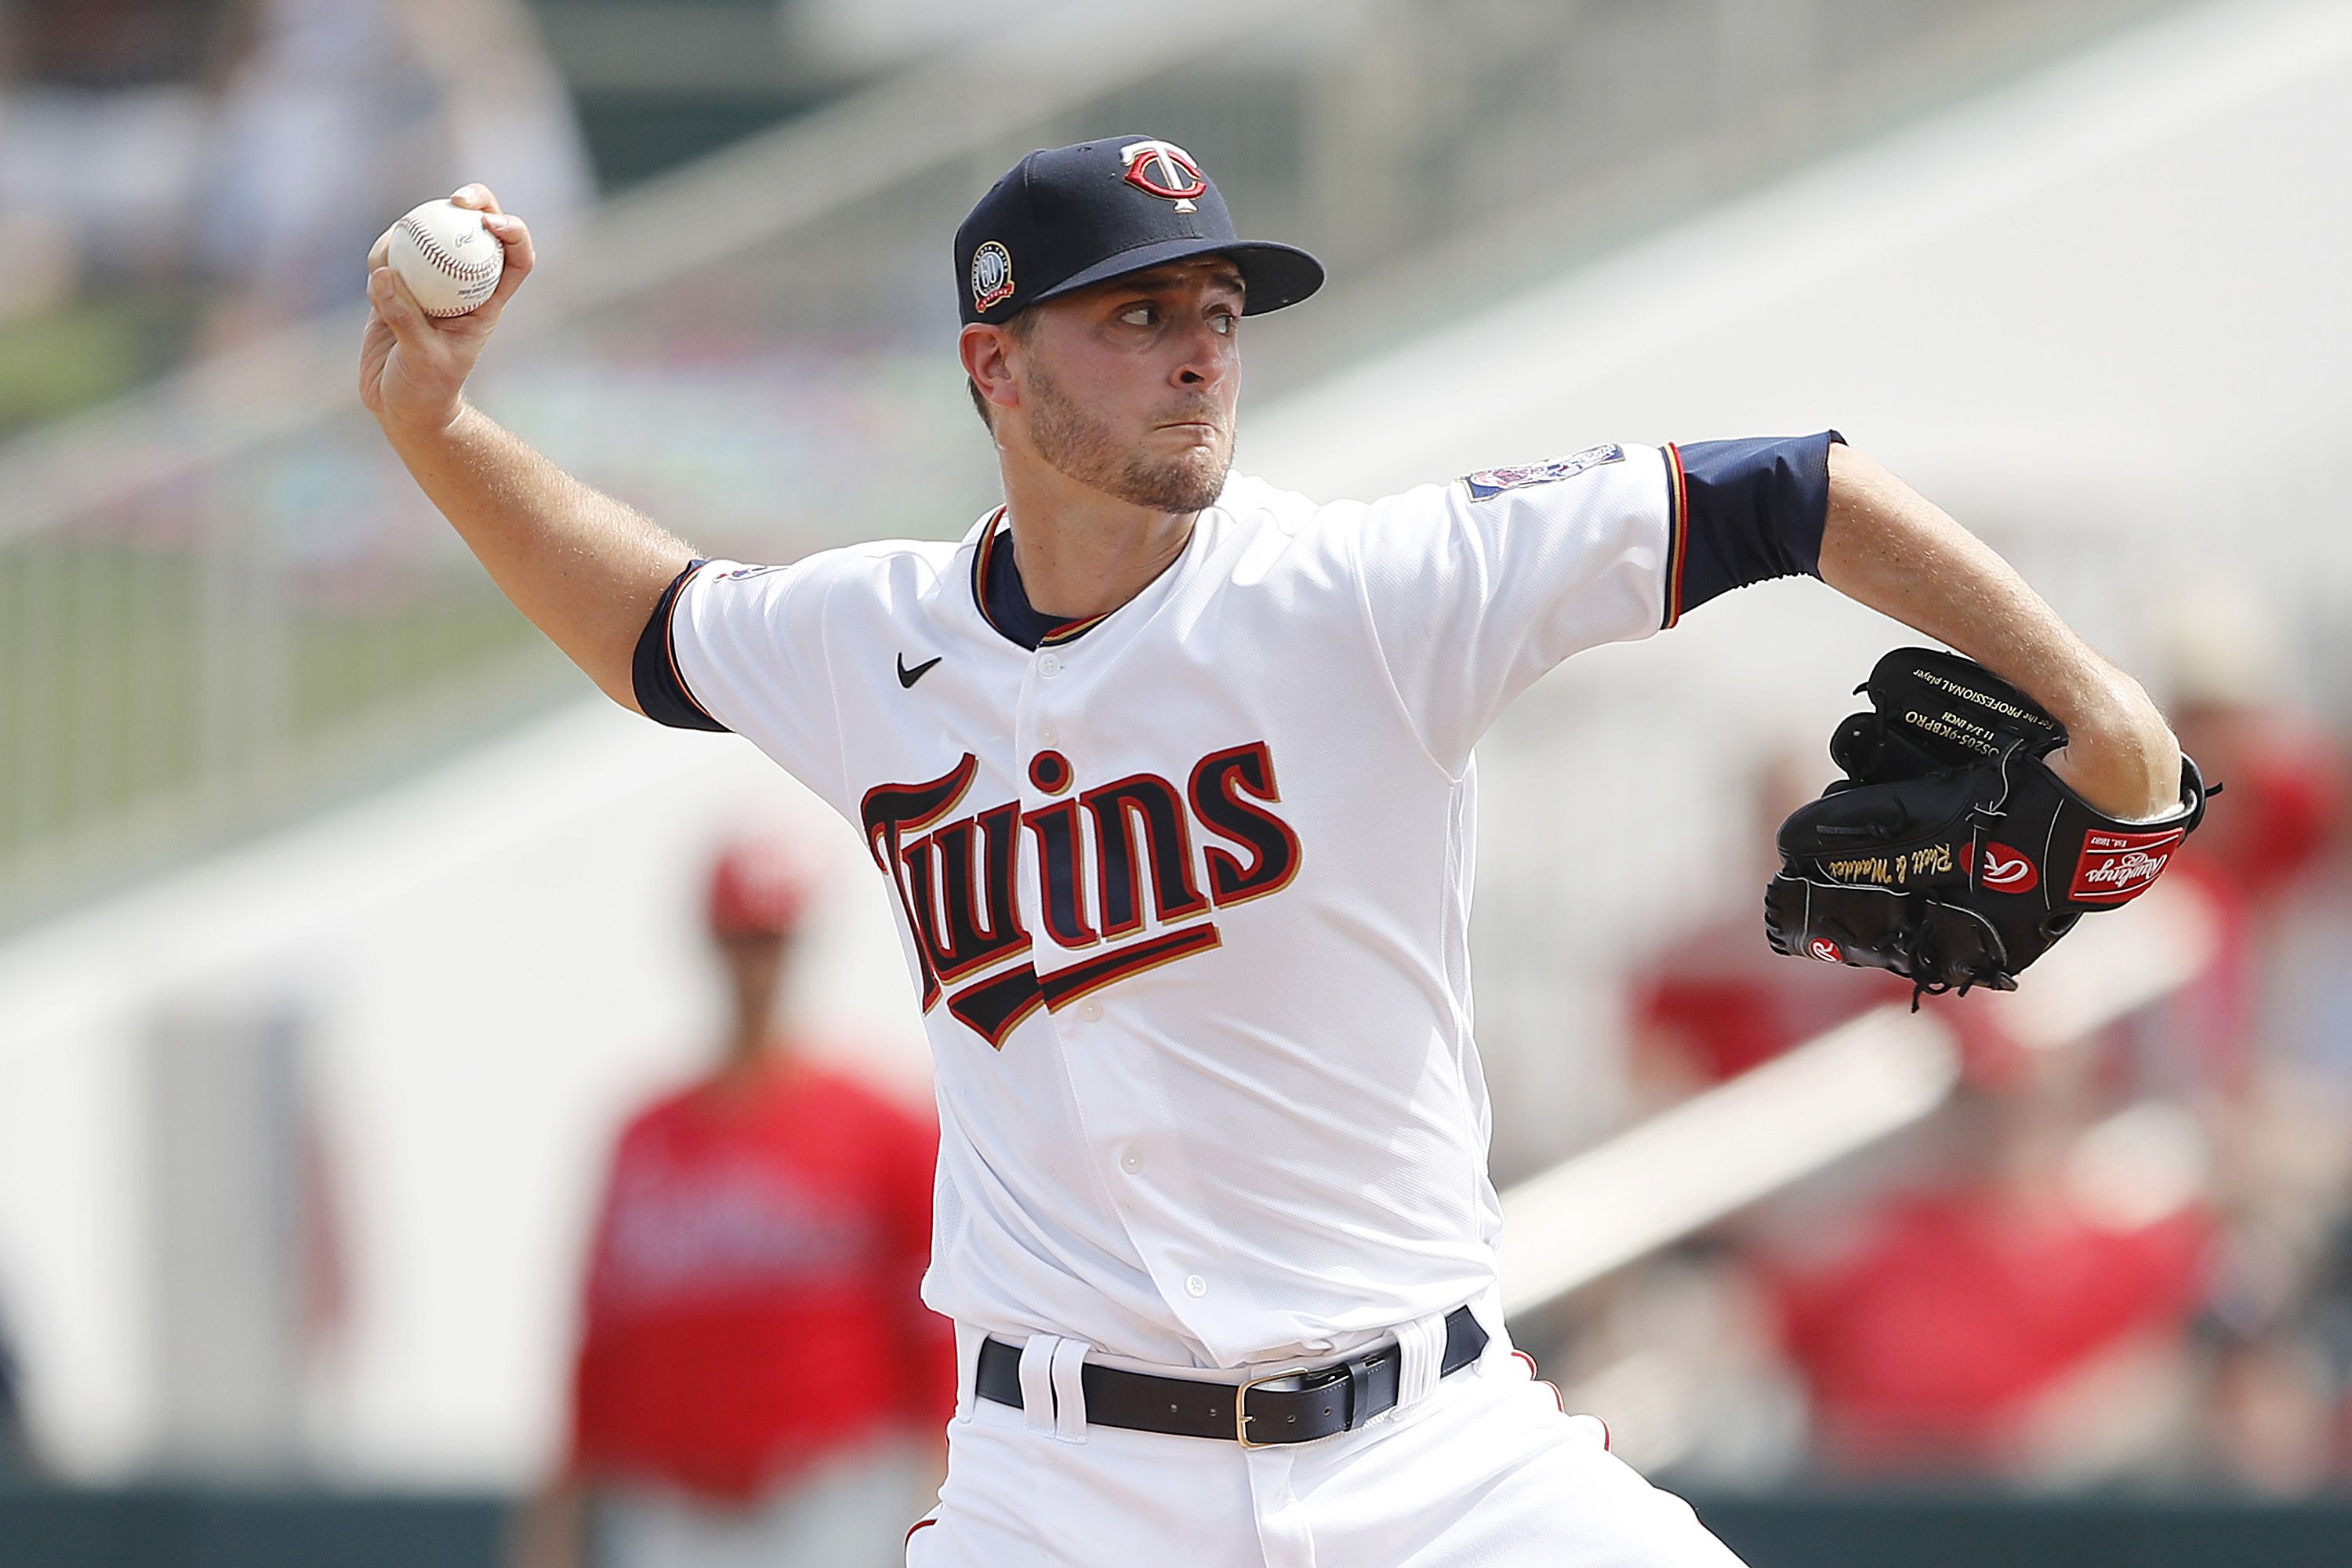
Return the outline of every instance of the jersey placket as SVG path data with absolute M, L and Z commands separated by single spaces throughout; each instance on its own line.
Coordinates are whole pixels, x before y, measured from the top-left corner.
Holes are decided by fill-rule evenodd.
M 1215 1312 L 1213 1261 L 1199 1246 L 1187 1247 L 1149 1213 L 1153 1206 L 1181 1205 L 1187 1188 L 1186 1152 L 1150 1083 L 1135 1081 L 1140 1054 L 1149 1051 L 1114 984 L 1042 1010 L 1036 1018 L 1054 1032 L 1065 1077 L 1095 1173 L 1127 1238 L 1173 1318 L 1195 1338 L 1213 1342 L 1200 1320 Z M 1013 733 L 1024 816 L 1063 809 L 1076 856 L 1078 906 L 1091 933 L 1100 930 L 1099 845 L 1087 835 L 1078 803 L 1086 789 L 1126 772 L 1133 758 L 1108 759 L 1086 716 L 1097 679 L 1123 642 L 1149 633 L 1143 626 L 1114 625 L 1065 643 L 1043 646 L 1030 656 L 1015 708 Z M 1105 950 L 1101 937 L 1077 949 L 1058 944 L 1044 902 L 1050 879 L 1039 872 L 1019 878 L 1024 926 L 1033 933 L 1034 966 L 1041 978 Z M 1023 855 L 1036 865 L 1045 836 L 1034 826 L 1024 833 Z

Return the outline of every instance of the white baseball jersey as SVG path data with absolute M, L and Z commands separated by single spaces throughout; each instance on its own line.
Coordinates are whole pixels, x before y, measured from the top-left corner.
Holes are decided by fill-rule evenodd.
M 855 824 L 893 889 L 934 1053 L 941 1130 L 934 1253 L 923 1297 L 935 1310 L 1013 1341 L 1051 1332 L 1147 1363 L 1210 1367 L 1349 1351 L 1393 1327 L 1474 1299 L 1494 1284 L 1500 1210 L 1486 1171 L 1489 1108 L 1473 1041 L 1468 932 L 1475 831 L 1474 742 L 1512 696 L 1580 648 L 1648 635 L 1676 616 L 1683 471 L 1674 449 L 1609 446 L 1531 468 L 1496 470 L 1370 503 L 1320 503 L 1234 477 L 1168 570 L 1118 610 L 1022 647 L 992 623 L 980 593 L 992 552 L 1011 547 L 997 512 L 955 543 L 884 542 L 824 552 L 782 568 L 708 563 L 679 587 L 668 624 L 674 674 L 709 717 L 748 738 Z

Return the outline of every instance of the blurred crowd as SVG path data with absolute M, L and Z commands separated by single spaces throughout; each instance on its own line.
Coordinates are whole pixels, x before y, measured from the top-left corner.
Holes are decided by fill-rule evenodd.
M 130 386 L 187 357 L 362 298 L 366 247 L 397 215 L 469 179 L 486 179 L 551 232 L 593 197 L 593 174 L 563 83 L 548 59 L 525 0 L 0 0 L 0 434 Z
M 1528 1328 L 1574 1407 L 1604 1410 L 1633 1461 L 1695 1488 L 1972 1479 L 2035 1489 L 2186 1485 L 2286 1497 L 2352 1486 L 2352 833 L 2347 833 L 2347 727 L 2282 703 L 2261 625 L 2216 603 L 2175 628 L 2165 703 L 2186 748 L 2224 788 L 2167 879 L 2210 934 L 2200 967 L 2171 993 L 2063 1046 L 2023 1045 L 2004 1027 L 2003 997 L 1930 997 L 1961 1038 L 1961 1085 L 1925 1126 L 1564 1303 Z M 1769 954 L 1746 919 L 1692 929 L 1660 952 L 1633 989 L 1631 1075 L 1648 1110 L 1745 1073 L 1867 1007 L 1908 1000 L 1909 985 L 1880 973 L 1790 963 Z M 1784 763 L 1756 782 L 1756 842 L 1811 790 Z

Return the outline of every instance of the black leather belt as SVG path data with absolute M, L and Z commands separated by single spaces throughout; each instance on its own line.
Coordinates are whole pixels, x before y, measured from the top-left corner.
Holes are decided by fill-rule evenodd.
M 1245 1447 L 1302 1443 L 1354 1429 L 1397 1404 L 1402 1359 L 1401 1347 L 1391 1343 L 1344 1362 L 1291 1369 L 1234 1384 L 1160 1376 L 1085 1363 L 1079 1372 L 1088 1424 L 1189 1436 L 1238 1440 Z M 976 1391 L 981 1397 L 1016 1408 L 1024 1407 L 1019 1348 L 988 1337 L 978 1357 Z M 1478 1359 L 1489 1337 L 1465 1305 L 1448 1314 L 1441 1375 L 1449 1375 Z M 1297 1380 L 1296 1387 L 1269 1386 Z

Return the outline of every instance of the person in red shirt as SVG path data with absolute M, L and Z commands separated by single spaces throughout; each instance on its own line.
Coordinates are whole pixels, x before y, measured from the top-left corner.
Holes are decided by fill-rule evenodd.
M 2084 1086 L 2063 1081 L 2072 1068 L 2013 1055 L 1996 1074 L 1977 1074 L 1938 1116 L 1942 1166 L 1887 1194 L 1848 1224 L 1822 1226 L 1766 1261 L 1786 1349 L 1812 1395 L 1818 1462 L 1832 1474 L 1885 1477 L 1969 1474 L 2025 1478 L 2044 1473 L 2048 1436 L 2063 1432 L 2104 1453 L 2113 1436 L 2083 1431 L 2085 1397 L 2105 1399 L 2109 1411 L 2089 1410 L 2089 1422 L 2132 1418 L 2129 1393 L 2173 1378 L 2206 1288 L 2217 1216 L 2193 1184 L 2158 1196 L 2157 1186 L 2087 1184 L 2076 1157 L 2084 1126 Z
M 917 1290 L 929 1254 L 936 1128 L 846 1077 L 821 1067 L 771 1026 L 785 958 L 807 897 L 806 879 L 780 844 L 747 841 L 726 850 L 711 876 L 709 919 L 730 984 L 731 1026 L 718 1069 L 637 1112 L 619 1138 L 593 1237 L 574 1377 L 569 1462 L 527 1527 L 521 1560 L 532 1568 L 573 1568 L 590 1539 L 599 1568 L 720 1568 L 740 1563 L 895 1563 L 919 1479 L 935 1471 L 956 1388 L 952 1326 L 921 1306 Z

